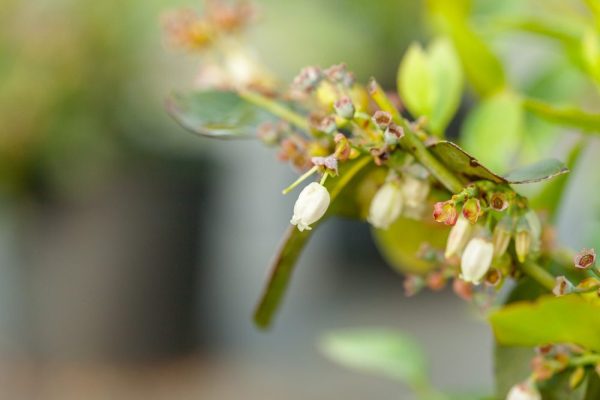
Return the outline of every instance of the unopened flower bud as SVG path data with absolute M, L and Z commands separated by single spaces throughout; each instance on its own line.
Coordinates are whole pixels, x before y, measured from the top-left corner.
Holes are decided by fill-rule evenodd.
M 572 293 L 574 291 L 574 287 L 572 283 L 564 276 L 558 276 L 555 280 L 555 285 L 552 291 L 555 296 L 561 296 Z
M 584 248 L 575 256 L 574 261 L 575 267 L 581 269 L 587 269 L 595 264 L 596 255 L 594 249 L 586 249 Z
M 328 135 L 332 135 L 337 131 L 337 127 L 334 116 L 327 116 L 321 120 L 318 126 L 318 130 Z
M 500 220 L 496 226 L 494 230 L 492 240 L 494 247 L 494 255 L 498 257 L 504 254 L 506 251 L 510 242 L 512 234 L 512 217 L 507 216 Z
M 384 184 L 376 193 L 371 202 L 369 213 L 368 220 L 374 227 L 381 229 L 387 229 L 399 216 L 402 210 L 403 202 L 402 192 L 398 183 L 393 181 Z
M 326 188 L 317 182 L 312 182 L 303 189 L 295 203 L 293 216 L 291 220 L 291 224 L 296 225 L 300 231 L 313 229 L 309 226 L 318 221 L 326 212 L 330 202 L 330 196 Z
M 425 285 L 425 280 L 421 276 L 415 275 L 407 275 L 403 282 L 404 292 L 405 292 L 405 296 L 409 297 L 413 296 L 421 290 Z
M 294 78 L 292 86 L 296 88 L 307 93 L 313 91 L 319 84 L 323 78 L 323 74 L 320 68 L 313 66 L 309 66 L 302 69 L 300 73 Z
M 458 212 L 452 201 L 450 200 L 443 202 L 438 202 L 434 204 L 433 218 L 438 222 L 442 222 L 447 225 L 453 225 L 456 223 L 458 216 Z
M 353 119 L 355 111 L 355 107 L 350 98 L 345 95 L 338 100 L 334 104 L 334 108 L 337 115 L 345 119 Z
M 453 290 L 455 294 L 464 300 L 468 301 L 472 300 L 473 294 L 473 287 L 471 283 L 463 281 L 462 279 L 454 279 L 453 284 Z
M 392 115 L 388 112 L 379 110 L 374 113 L 372 117 L 372 121 L 382 130 L 386 130 L 388 127 L 392 122 Z
M 478 284 L 486 274 L 490 268 L 494 249 L 491 242 L 481 237 L 477 237 L 470 240 L 465 249 L 462 255 L 461 262 L 461 267 L 462 279 L 468 282 Z
M 524 262 L 529 254 L 531 247 L 532 238 L 531 234 L 531 230 L 526 218 L 522 217 L 517 224 L 515 240 L 515 247 L 518 260 L 522 263 Z
M 444 255 L 446 259 L 447 259 L 455 255 L 460 255 L 468 241 L 471 235 L 473 228 L 469 221 L 461 215 L 458 218 L 456 224 L 452 228 L 449 233 L 446 245 L 446 249 Z
M 523 382 L 512 387 L 507 396 L 506 400 L 542 400 L 541 394 L 534 385 L 530 382 Z
M 482 214 L 481 206 L 479 200 L 475 198 L 471 198 L 466 201 L 463 206 L 462 211 L 463 216 L 467 219 L 472 223 L 476 223 L 478 219 Z
M 429 193 L 430 187 L 429 182 L 425 179 L 417 178 L 409 174 L 405 174 L 403 178 L 402 187 L 402 191 L 405 203 L 408 207 L 417 207 L 422 206 L 426 199 Z
M 505 194 L 500 192 L 496 192 L 491 195 L 490 201 L 490 205 L 494 210 L 499 211 L 503 211 L 507 209 L 509 204 L 508 202 Z
M 426 280 L 427 285 L 430 290 L 434 291 L 438 291 L 442 290 L 445 286 L 447 281 L 443 273 L 439 271 L 435 271 L 428 274 Z

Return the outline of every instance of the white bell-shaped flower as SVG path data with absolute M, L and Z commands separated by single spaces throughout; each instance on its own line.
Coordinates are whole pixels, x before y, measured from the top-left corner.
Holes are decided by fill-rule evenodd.
M 460 255 L 468 241 L 470 237 L 473 230 L 473 225 L 462 214 L 458 217 L 457 221 L 450 231 L 447 241 L 446 245 L 445 254 L 445 258 L 447 259 L 455 255 Z
M 532 385 L 528 383 L 521 383 L 512 387 L 507 396 L 505 400 L 541 400 L 542 398 L 540 392 Z
M 469 241 L 462 255 L 461 262 L 461 272 L 463 280 L 477 284 L 480 282 L 490 268 L 494 252 L 494 246 L 490 241 L 480 237 L 476 237 Z
M 384 184 L 377 192 L 371 201 L 368 220 L 374 227 L 382 229 L 387 229 L 399 216 L 402 210 L 403 204 L 403 196 L 402 191 L 398 183 L 394 181 Z
M 326 188 L 322 185 L 316 182 L 312 182 L 302 190 L 295 204 L 293 216 L 291 220 L 291 224 L 296 225 L 300 231 L 307 230 L 311 230 L 310 225 L 319 220 L 326 212 L 330 202 L 330 196 Z

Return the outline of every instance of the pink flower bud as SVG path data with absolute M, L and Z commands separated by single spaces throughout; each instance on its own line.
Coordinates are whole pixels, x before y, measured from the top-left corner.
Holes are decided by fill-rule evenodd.
M 454 293 L 467 302 L 471 300 L 473 296 L 473 288 L 472 284 L 464 281 L 460 279 L 454 279 L 453 284 L 453 289 Z
M 316 182 L 312 182 L 303 189 L 295 203 L 293 216 L 291 220 L 291 224 L 296 225 L 300 231 L 313 229 L 309 226 L 321 219 L 327 210 L 330 202 L 330 195 L 325 187 Z
M 445 287 L 446 283 L 446 279 L 443 274 L 443 273 L 439 271 L 434 271 L 436 272 L 432 272 L 427 275 L 426 281 L 428 288 L 434 291 L 439 291 L 443 289 Z
M 467 200 L 463 206 L 462 211 L 463 216 L 467 219 L 472 223 L 476 223 L 478 219 L 482 214 L 481 206 L 479 200 L 474 198 L 470 198 L 472 199 Z
M 302 69 L 300 73 L 294 78 L 292 86 L 304 92 L 308 93 L 314 90 L 319 84 L 323 78 L 323 74 L 321 70 L 317 67 L 309 66 Z
M 458 212 L 452 201 L 449 200 L 444 202 L 438 202 L 434 204 L 433 218 L 438 222 L 442 222 L 447 225 L 454 225 L 458 218 Z
M 463 253 L 461 259 L 461 271 L 463 280 L 477 284 L 481 281 L 488 271 L 491 265 L 494 248 L 491 242 L 483 238 L 477 237 L 470 240 Z
M 425 286 L 425 282 L 423 278 L 419 276 L 415 275 L 407 275 L 403 282 L 404 292 L 405 292 L 405 296 L 410 297 L 416 294 Z
M 596 255 L 594 249 L 586 249 L 584 248 L 575 256 L 574 261 L 575 267 L 581 269 L 587 269 L 595 264 Z

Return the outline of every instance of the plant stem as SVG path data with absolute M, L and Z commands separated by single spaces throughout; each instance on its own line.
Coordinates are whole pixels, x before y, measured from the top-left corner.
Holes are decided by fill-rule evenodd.
M 249 102 L 266 110 L 276 116 L 309 133 L 310 128 L 308 121 L 304 116 L 290 109 L 284 105 L 272 99 L 258 93 L 246 90 L 240 90 L 238 93 L 240 97 Z
M 536 263 L 531 261 L 528 261 L 520 265 L 521 270 L 527 275 L 536 281 L 542 286 L 550 291 L 554 290 L 555 284 L 555 280 L 554 276 L 547 271 Z
M 299 178 L 286 188 L 282 190 L 282 194 L 286 194 L 293 190 L 296 187 L 302 182 L 316 172 L 318 168 L 316 165 L 309 170 L 301 176 Z
M 458 193 L 463 190 L 464 184 L 436 158 L 429 152 L 412 127 L 401 115 L 397 109 L 383 90 L 375 80 L 371 79 L 369 86 L 369 92 L 372 98 L 383 111 L 389 112 L 392 116 L 394 122 L 402 127 L 404 131 L 404 136 L 400 141 L 401 146 L 408 152 L 412 154 L 422 165 L 428 169 L 430 173 L 452 193 Z

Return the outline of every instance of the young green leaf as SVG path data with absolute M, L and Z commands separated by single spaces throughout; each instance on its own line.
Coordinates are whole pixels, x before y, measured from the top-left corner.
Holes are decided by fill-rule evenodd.
M 403 382 L 413 388 L 417 388 L 429 385 L 426 360 L 420 346 L 413 339 L 406 335 L 386 330 L 362 329 L 364 330 L 349 330 L 330 333 L 321 340 L 320 349 L 327 357 L 338 364 L 364 372 L 376 373 Z
M 465 150 L 476 154 L 479 160 L 493 170 L 506 170 L 514 159 L 520 144 L 523 128 L 523 112 L 520 98 L 511 92 L 504 91 L 494 96 L 484 100 L 469 114 L 463 126 L 460 141 Z
M 432 42 L 426 52 L 416 43 L 409 48 L 398 70 L 397 84 L 399 93 L 407 108 L 416 117 L 423 116 L 427 117 L 427 125 L 431 132 L 439 136 L 443 135 L 445 129 L 456 112 L 460 103 L 463 81 L 461 65 L 452 44 L 447 38 L 438 38 Z
M 423 115 L 426 116 L 431 116 L 434 102 L 434 93 L 435 87 L 427 55 L 419 43 L 413 43 L 407 51 L 399 67 L 397 79 L 397 84 L 400 96 L 409 111 L 416 117 Z
M 569 172 L 569 169 L 560 161 L 553 159 L 546 159 L 526 166 L 515 169 L 503 176 L 505 180 L 512 184 L 521 184 L 537 182 L 550 179 L 552 178 Z

